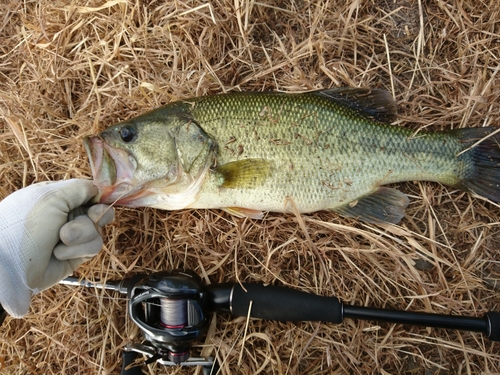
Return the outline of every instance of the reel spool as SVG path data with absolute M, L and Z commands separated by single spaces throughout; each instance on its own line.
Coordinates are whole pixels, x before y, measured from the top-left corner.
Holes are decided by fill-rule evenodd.
M 129 313 L 132 319 L 139 327 L 146 338 L 156 350 L 154 360 L 166 365 L 173 364 L 189 365 L 185 362 L 190 358 L 190 350 L 191 342 L 203 334 L 208 324 L 208 320 L 204 313 L 206 304 L 206 293 L 198 276 L 194 273 L 176 270 L 171 272 L 162 272 L 153 274 L 144 278 L 133 286 L 129 291 Z

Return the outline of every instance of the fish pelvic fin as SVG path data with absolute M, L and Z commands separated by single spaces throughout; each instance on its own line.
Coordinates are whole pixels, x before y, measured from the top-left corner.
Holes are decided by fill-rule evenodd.
M 237 217 L 242 218 L 262 219 L 264 215 L 263 211 L 245 208 L 239 207 L 227 207 L 221 209 Z
M 341 207 L 332 210 L 344 216 L 356 218 L 362 221 L 370 223 L 388 223 L 397 224 L 404 216 L 405 210 L 409 203 L 409 198 L 397 189 L 385 187 L 380 187 L 372 193 L 362 197 Z
M 460 140 L 464 145 L 464 150 L 459 154 L 457 158 L 459 162 L 463 162 L 464 166 L 459 174 L 459 183 L 455 186 L 462 190 L 472 192 L 495 202 L 500 202 L 500 127 L 484 127 L 482 128 L 472 128 L 456 129 L 449 132 L 457 134 Z
M 261 159 L 245 159 L 227 163 L 220 166 L 215 169 L 215 172 L 222 176 L 222 180 L 221 187 L 226 188 L 254 188 L 263 184 L 269 173 L 270 169 L 270 164 L 267 160 Z
M 343 88 L 337 88 L 315 91 L 312 95 L 318 95 L 343 106 L 348 107 L 357 112 L 365 117 L 384 123 L 391 123 L 397 118 L 397 110 L 396 105 L 391 93 L 382 89 L 377 89 L 359 88 L 345 87 Z

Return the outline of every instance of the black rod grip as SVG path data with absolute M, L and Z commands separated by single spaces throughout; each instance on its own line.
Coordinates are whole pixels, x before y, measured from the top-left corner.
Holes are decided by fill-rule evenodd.
M 285 287 L 275 286 L 266 286 L 259 284 L 243 283 L 246 292 L 240 284 L 234 284 L 230 300 L 231 312 L 237 316 L 247 316 L 250 305 L 250 301 L 252 301 L 250 316 L 252 317 L 270 320 L 285 321 L 322 321 L 334 323 L 339 323 L 343 321 L 342 310 L 342 304 L 337 297 L 326 297 L 308 293 Z
M 288 321 L 322 321 L 334 323 L 340 323 L 345 318 L 364 320 L 382 321 L 400 324 L 416 325 L 429 327 L 481 332 L 493 341 L 500 341 L 500 312 L 489 312 L 482 318 L 405 311 L 345 305 L 335 297 L 324 297 L 311 294 L 284 287 L 274 286 L 264 286 L 260 284 L 246 284 L 242 284 L 247 291 L 243 290 L 240 284 L 216 284 L 207 286 L 211 310 L 226 313 L 231 313 L 237 316 L 247 316 L 250 303 L 252 301 L 250 316 L 269 320 Z
M 490 340 L 495 341 L 500 341 L 500 312 L 489 312 L 485 315 L 485 319 L 486 317 L 488 321 L 488 328 L 486 333 Z
M 427 313 L 394 310 L 344 305 L 344 317 L 354 319 L 380 321 L 417 326 L 424 326 L 428 327 L 480 332 L 486 334 L 492 341 L 500 341 L 500 313 L 490 312 L 481 318 Z

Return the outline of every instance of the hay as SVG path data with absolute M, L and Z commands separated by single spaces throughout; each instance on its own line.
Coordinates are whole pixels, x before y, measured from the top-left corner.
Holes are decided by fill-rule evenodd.
M 138 0 L 87 1 L 5 1 L 0 12 L 0 198 L 33 182 L 91 176 L 81 138 L 111 124 L 180 98 L 239 90 L 299 91 L 339 86 L 383 87 L 391 91 L 399 104 L 399 125 L 420 129 L 448 129 L 469 126 L 497 125 L 500 118 L 500 4 L 497 0 L 431 1 L 412 0 L 392 1 L 290 1 L 216 0 L 211 2 Z M 302 216 L 269 214 L 262 221 L 239 219 L 218 211 L 188 211 L 168 212 L 149 209 L 118 209 L 116 221 L 104 229 L 105 246 L 100 255 L 80 268 L 78 274 L 89 279 L 118 279 L 130 274 L 183 267 L 193 269 L 209 283 L 236 280 L 283 284 L 305 291 L 336 296 L 351 304 L 473 316 L 500 309 L 499 285 L 500 213 L 497 205 L 434 183 L 405 183 L 398 186 L 411 196 L 411 205 L 401 225 L 382 228 L 349 220 L 324 212 Z M 210 334 L 194 348 L 218 356 L 223 374 L 379 374 L 488 374 L 500 372 L 500 346 L 480 334 L 348 320 L 339 325 L 305 322 L 296 324 L 272 322 L 215 316 Z M 141 340 L 140 333 L 127 317 L 124 298 L 107 291 L 56 286 L 33 298 L 30 314 L 21 320 L 8 319 L 0 329 L 0 370 L 6 374 L 117 374 L 121 367 L 121 350 L 128 342 Z M 192 374 L 199 370 L 149 366 L 149 373 Z

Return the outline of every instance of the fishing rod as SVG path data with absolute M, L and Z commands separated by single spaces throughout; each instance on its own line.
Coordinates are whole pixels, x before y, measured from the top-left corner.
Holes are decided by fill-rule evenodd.
M 469 317 L 364 307 L 344 304 L 338 298 L 315 295 L 286 287 L 248 283 L 230 283 L 203 285 L 199 276 L 190 271 L 175 270 L 170 272 L 159 272 L 148 275 L 138 275 L 118 281 L 108 281 L 104 283 L 95 283 L 73 277 L 69 277 L 59 282 L 63 284 L 113 290 L 128 295 L 128 311 L 133 322 L 139 326 L 146 340 L 144 344 L 131 344 L 125 347 L 121 375 L 131 375 L 142 374 L 140 368 L 142 364 L 156 362 L 168 366 L 202 366 L 204 375 L 218 373 L 218 365 L 213 358 L 190 357 L 191 344 L 204 333 L 208 324 L 207 313 L 216 312 L 279 321 L 321 321 L 340 324 L 345 318 L 388 322 L 393 323 L 478 332 L 483 334 L 493 341 L 500 341 L 500 312 L 488 312 L 482 317 Z M 150 358 L 136 366 L 136 356 L 140 353 Z

